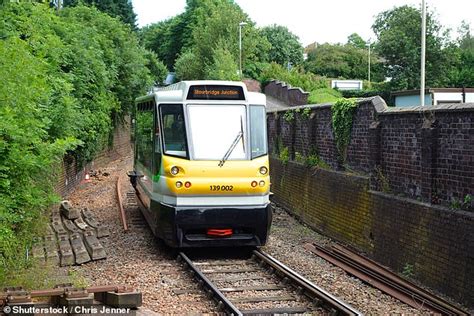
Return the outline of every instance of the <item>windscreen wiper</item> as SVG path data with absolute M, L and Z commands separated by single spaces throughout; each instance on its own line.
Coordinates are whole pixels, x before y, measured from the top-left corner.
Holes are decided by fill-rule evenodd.
M 240 140 L 243 136 L 243 132 L 241 131 L 239 131 L 233 142 L 229 148 L 226 152 L 224 156 L 219 162 L 218 166 L 221 167 L 222 167 L 233 151 Z

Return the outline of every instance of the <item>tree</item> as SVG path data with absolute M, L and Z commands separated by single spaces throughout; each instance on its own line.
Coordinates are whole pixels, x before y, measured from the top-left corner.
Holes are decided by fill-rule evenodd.
M 169 69 L 174 69 L 187 77 L 190 75 L 194 76 L 199 73 L 203 76 L 195 79 L 205 79 L 206 74 L 204 70 L 209 69 L 214 62 L 214 53 L 218 52 L 217 48 L 224 48 L 230 55 L 235 64 L 239 59 L 238 34 L 239 23 L 243 21 L 248 23 L 242 30 L 243 52 L 242 56 L 245 74 L 255 74 L 260 69 L 259 62 L 266 61 L 270 44 L 260 33 L 239 6 L 232 1 L 226 0 L 187 0 L 185 12 L 168 20 L 154 24 L 144 28 L 140 32 L 140 38 L 145 47 L 156 52 L 159 58 L 163 60 Z M 198 67 L 191 68 L 191 72 L 182 68 L 178 71 L 178 61 L 180 61 L 179 66 L 189 63 Z
M 52 188 L 58 165 L 65 153 L 74 154 L 79 162 L 89 161 L 107 145 L 114 121 L 119 119 L 129 112 L 134 99 L 152 83 L 146 63 L 150 61 L 147 51 L 138 45 L 138 38 L 123 22 L 93 8 L 80 5 L 64 9 L 59 15 L 46 4 L 26 2 L 1 4 L 0 16 L 0 77 L 2 81 L 0 90 L 0 205 L 0 284 L 5 284 L 5 277 L 17 274 L 19 264 L 28 264 L 23 255 L 25 249 L 30 247 L 35 233 L 39 232 L 47 221 L 46 211 L 53 201 L 57 200 Z M 16 269 L 13 273 L 7 269 Z
M 175 66 L 175 70 L 177 79 L 182 80 L 196 80 L 204 78 L 204 70 L 201 63 L 195 53 L 191 51 L 188 51 L 181 54 L 176 61 Z
M 455 87 L 474 87 L 474 71 L 473 73 L 474 65 L 474 37 L 471 32 L 471 27 L 467 22 L 463 21 L 462 22 L 458 32 L 460 35 L 458 41 L 459 48 L 457 51 L 458 62 L 456 64 L 456 76 L 453 83 Z
M 247 16 L 238 5 L 231 1 L 225 0 L 201 0 L 199 6 L 195 8 L 195 25 L 192 32 L 193 38 L 191 42 L 193 49 L 198 57 L 202 62 L 204 66 L 209 66 L 213 61 L 213 55 L 218 47 L 224 48 L 231 53 L 235 62 L 239 61 L 239 23 L 243 21 L 247 23 L 242 29 L 242 58 L 245 74 L 245 69 L 247 64 L 258 62 L 265 58 L 270 45 L 266 39 L 262 37 L 255 25 Z
M 359 35 L 356 33 L 352 33 L 352 34 L 348 36 L 348 39 L 347 44 L 360 49 L 365 49 L 367 44 L 365 40 Z
M 318 75 L 326 76 L 332 78 L 355 79 L 368 79 L 368 50 L 363 48 L 358 48 L 350 44 L 343 45 L 339 44 L 327 44 L 316 45 L 314 49 L 310 50 L 305 65 L 306 70 Z M 380 61 L 374 53 L 371 57 L 371 80 L 376 81 L 383 81 L 383 76 L 380 67 Z
M 133 30 L 137 30 L 136 21 L 136 15 L 133 10 L 133 7 L 131 1 L 125 0 L 64 0 L 64 7 L 72 6 L 76 6 L 82 4 L 94 6 L 101 11 L 106 13 L 113 17 L 117 17 L 123 22 L 129 25 Z
M 213 80 L 239 80 L 238 70 L 238 66 L 234 60 L 232 55 L 229 51 L 221 47 L 219 47 L 214 50 L 213 59 L 213 63 L 208 67 L 207 72 L 207 78 Z
M 166 77 L 168 73 L 168 69 L 167 68 L 162 61 L 158 59 L 157 55 L 152 51 L 147 49 L 146 54 L 146 67 L 149 69 L 154 82 L 154 85 L 161 85 Z
M 293 65 L 299 65 L 303 60 L 303 47 L 300 43 L 298 37 L 289 31 L 286 27 L 274 24 L 274 25 L 262 28 L 261 32 L 271 45 L 268 55 L 269 55 L 269 61 L 277 63 L 286 67 L 289 61 Z
M 420 10 L 409 6 L 401 6 L 378 14 L 372 28 L 378 40 L 375 44 L 375 51 L 384 59 L 386 76 L 392 78 L 391 83 L 393 89 L 412 89 L 420 87 L 421 20 L 421 14 Z M 434 17 L 434 12 L 428 12 L 427 16 L 426 41 L 426 86 L 445 86 L 449 81 L 445 75 L 449 70 L 449 63 L 445 48 L 447 44 L 447 33 L 441 33 L 441 27 L 438 21 Z

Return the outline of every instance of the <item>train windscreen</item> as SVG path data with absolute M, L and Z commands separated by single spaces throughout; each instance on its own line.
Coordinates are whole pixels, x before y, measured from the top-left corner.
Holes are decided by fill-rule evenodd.
M 245 146 L 246 132 L 246 110 L 244 105 L 200 105 L 188 105 L 190 133 L 194 159 L 201 160 L 220 160 L 229 150 L 232 146 L 235 141 L 236 143 L 229 155 L 228 160 L 246 159 Z

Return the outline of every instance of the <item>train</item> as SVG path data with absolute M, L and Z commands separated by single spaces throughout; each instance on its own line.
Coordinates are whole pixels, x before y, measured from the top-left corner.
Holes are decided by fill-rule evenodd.
M 134 159 L 133 170 L 127 173 L 134 188 L 140 208 L 154 235 L 173 248 L 207 247 L 262 246 L 267 242 L 272 219 L 272 211 L 270 201 L 270 183 L 266 119 L 266 97 L 263 93 L 249 92 L 243 82 L 202 80 L 198 81 L 184 81 L 154 90 L 147 95 L 135 99 L 136 110 L 133 122 L 134 136 Z

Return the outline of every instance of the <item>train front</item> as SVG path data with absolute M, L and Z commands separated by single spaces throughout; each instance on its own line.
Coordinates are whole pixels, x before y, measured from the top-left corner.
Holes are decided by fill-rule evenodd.
M 272 217 L 272 213 L 269 202 L 270 183 L 267 147 L 265 98 L 264 94 L 248 93 L 244 85 L 232 85 L 194 84 L 190 82 L 186 88 L 185 99 L 182 105 L 170 104 L 158 104 L 162 127 L 163 151 L 159 178 L 156 184 L 158 192 L 163 196 L 158 208 L 157 235 L 161 236 L 167 244 L 178 247 L 223 246 L 260 246 L 266 244 Z

